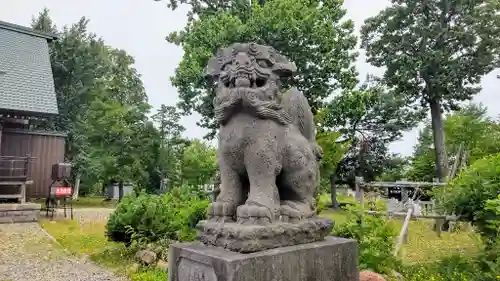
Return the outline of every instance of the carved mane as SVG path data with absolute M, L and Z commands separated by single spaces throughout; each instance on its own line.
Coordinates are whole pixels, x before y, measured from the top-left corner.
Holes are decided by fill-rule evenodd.
M 224 67 L 231 62 L 238 53 L 245 53 L 254 58 L 267 60 L 270 64 L 269 69 L 273 75 L 267 81 L 269 85 L 262 90 L 249 88 L 245 88 L 241 89 L 237 88 L 229 89 L 224 87 L 222 81 L 219 81 L 219 87 L 217 91 L 217 95 L 214 101 L 215 114 L 220 124 L 224 125 L 238 109 L 237 106 L 242 103 L 252 108 L 259 117 L 267 119 L 272 119 L 283 125 L 292 125 L 296 126 L 303 136 L 311 143 L 315 142 L 315 126 L 311 109 L 305 96 L 295 88 L 290 89 L 280 100 L 276 94 L 272 94 L 272 92 L 278 93 L 279 82 L 279 78 L 283 77 L 290 76 L 297 70 L 295 64 L 289 61 L 272 47 L 259 45 L 254 43 L 236 43 L 226 48 L 221 48 L 214 57 L 209 60 L 206 70 L 206 75 L 215 80 L 221 79 L 227 79 L 227 73 L 224 73 Z

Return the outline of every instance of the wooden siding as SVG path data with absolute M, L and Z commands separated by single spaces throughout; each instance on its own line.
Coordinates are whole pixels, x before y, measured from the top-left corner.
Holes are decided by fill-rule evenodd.
M 35 182 L 31 185 L 27 186 L 26 195 L 27 198 L 45 198 L 49 191 L 49 187 L 52 182 L 51 177 L 52 165 L 60 162 L 64 162 L 65 142 L 65 134 L 39 131 L 33 131 L 9 129 L 4 128 L 2 135 L 0 156 L 25 156 L 29 154 L 33 158 L 31 165 L 31 179 Z

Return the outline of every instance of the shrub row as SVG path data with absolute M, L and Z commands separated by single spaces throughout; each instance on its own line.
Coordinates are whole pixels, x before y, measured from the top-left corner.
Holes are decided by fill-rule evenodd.
M 162 195 L 154 195 L 143 192 L 136 194 L 124 197 L 108 220 L 106 234 L 110 240 L 124 243 L 128 246 L 134 241 L 145 243 L 149 243 L 164 240 L 188 241 L 195 238 L 195 233 L 194 228 L 199 221 L 204 219 L 208 202 L 207 198 L 204 198 L 199 195 L 189 192 L 191 189 L 183 187 L 175 189 Z
M 359 250 L 359 265 L 360 270 L 370 270 L 378 273 L 389 274 L 401 265 L 401 261 L 393 255 L 397 234 L 394 227 L 381 217 L 366 215 L 361 212 L 359 205 L 346 207 L 348 215 L 347 222 L 335 227 L 332 234 L 335 236 L 354 239 L 358 240 Z
M 494 243 L 499 235 L 500 229 L 500 208 L 496 200 L 500 194 L 500 154 L 496 154 L 477 160 L 465 169 L 444 188 L 436 190 L 436 196 L 440 205 L 445 208 L 448 212 L 458 215 L 461 219 L 472 223 L 488 244 Z

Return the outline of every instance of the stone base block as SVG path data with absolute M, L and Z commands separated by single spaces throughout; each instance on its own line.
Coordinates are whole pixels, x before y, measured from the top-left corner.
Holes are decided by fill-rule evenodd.
M 14 203 L 10 204 L 0 204 L 0 223 L 10 223 L 33 222 L 38 222 L 40 217 L 40 213 L 41 205 L 33 203 L 25 203 L 19 204 Z
M 327 237 L 323 241 L 273 249 L 249 254 L 244 254 L 230 251 L 219 247 L 207 246 L 199 242 L 175 244 L 170 246 L 169 255 L 169 281 L 313 281 L 359 281 L 359 273 L 357 267 L 357 242 L 353 240 L 333 237 Z
M 275 248 L 314 242 L 323 240 L 331 232 L 333 225 L 332 220 L 321 218 L 313 218 L 294 223 L 279 222 L 269 225 L 244 225 L 236 223 L 222 223 L 202 221 L 197 226 L 199 230 L 197 239 L 207 245 L 225 248 L 235 252 L 250 253 Z

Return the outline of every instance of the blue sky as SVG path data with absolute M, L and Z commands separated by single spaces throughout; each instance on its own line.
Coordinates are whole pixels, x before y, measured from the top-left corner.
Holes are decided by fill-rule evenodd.
M 168 9 L 165 2 L 156 2 L 152 0 L 93 0 L 81 1 L 47 0 L 0 0 L 0 20 L 6 21 L 22 25 L 30 25 L 32 15 L 37 15 L 45 6 L 51 10 L 51 16 L 55 23 L 60 27 L 74 23 L 84 16 L 90 19 L 89 29 L 100 36 L 109 44 L 117 48 L 123 49 L 136 58 L 136 67 L 142 77 L 151 104 L 156 108 L 163 104 L 174 105 L 178 98 L 177 90 L 170 84 L 169 78 L 173 73 L 183 54 L 182 49 L 165 41 L 165 36 L 173 31 L 182 29 L 186 22 L 186 7 L 182 7 L 174 12 Z M 348 17 L 354 21 L 358 30 L 366 18 L 375 15 L 388 4 L 389 0 L 345 0 L 344 5 L 348 13 Z M 500 104 L 495 102 L 499 97 L 496 90 L 500 82 L 496 77 L 500 72 L 497 70 L 483 78 L 482 84 L 483 90 L 474 100 L 488 106 L 490 116 L 496 116 L 500 114 Z M 403 139 L 392 144 L 390 150 L 405 155 L 410 155 L 417 139 L 418 129 L 405 133 Z M 182 123 L 187 129 L 185 135 L 192 138 L 200 138 L 207 132 L 195 125 L 199 118 L 197 114 L 183 118 Z M 356 65 L 362 79 L 369 73 L 380 75 L 381 71 L 365 63 L 365 58 L 361 52 Z

